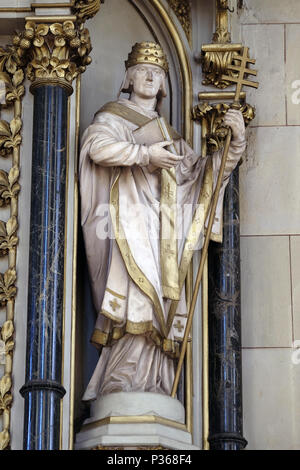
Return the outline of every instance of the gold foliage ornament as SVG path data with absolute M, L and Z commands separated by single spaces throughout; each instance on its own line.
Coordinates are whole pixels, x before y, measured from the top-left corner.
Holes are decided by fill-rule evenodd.
M 13 215 L 6 223 L 0 220 L 0 256 L 6 256 L 10 250 L 15 249 L 18 243 L 18 235 L 17 237 L 18 223 L 17 218 Z
M 0 273 L 0 304 L 3 308 L 9 300 L 13 300 L 15 298 L 17 291 L 17 289 L 15 285 L 16 279 L 16 270 L 14 269 L 8 269 L 4 274 Z
M 88 19 L 93 17 L 99 10 L 102 2 L 103 4 L 105 0 L 75 0 L 74 4 L 72 7 L 73 12 L 76 14 L 78 23 L 82 23 L 86 21 Z
M 0 206 L 8 204 L 13 199 L 17 196 L 20 190 L 20 185 L 18 181 L 19 179 L 19 169 L 17 166 L 13 166 L 8 173 L 4 170 L 0 170 Z
M 222 75 L 230 73 L 232 77 L 238 75 L 233 71 L 228 71 L 228 65 L 235 64 L 234 57 L 235 52 L 229 48 L 229 50 L 204 50 L 201 62 L 204 75 L 203 85 L 212 85 L 220 89 L 226 88 L 231 84 L 229 81 L 222 79 Z M 223 45 L 230 44 L 231 40 L 231 35 L 228 29 L 228 11 L 233 12 L 229 9 L 228 0 L 216 0 L 216 32 L 213 34 L 212 43 L 216 45 Z
M 87 66 L 91 61 L 89 54 L 91 50 L 91 43 L 88 30 L 82 25 L 86 19 L 90 18 L 99 10 L 101 0 L 73 0 L 71 7 L 77 18 L 75 22 L 69 20 L 62 23 L 40 24 L 30 21 L 26 23 L 25 28 L 22 32 L 14 34 L 11 44 L 5 47 L 0 47 L 0 110 L 4 108 L 11 109 L 13 116 L 10 121 L 0 119 L 0 157 L 11 158 L 12 164 L 10 169 L 6 171 L 0 169 L 0 207 L 4 207 L 10 211 L 9 219 L 5 221 L 0 220 L 0 257 L 7 257 L 8 266 L 5 272 L 0 273 L 0 306 L 6 309 L 6 320 L 0 328 L 0 363 L 4 368 L 3 375 L 0 379 L 0 415 L 2 415 L 2 429 L 0 433 L 0 450 L 10 449 L 10 412 L 13 399 L 12 388 L 12 371 L 14 340 L 15 299 L 17 292 L 17 282 L 16 261 L 18 238 L 18 197 L 20 190 L 19 178 L 20 174 L 20 151 L 22 123 L 22 101 L 25 91 L 24 84 L 25 70 L 29 79 L 35 83 L 39 81 L 58 82 L 72 92 L 71 82 L 78 74 L 84 72 Z
M 211 154 L 222 149 L 224 146 L 226 137 L 229 129 L 223 125 L 223 120 L 226 113 L 230 107 L 230 105 L 225 103 L 220 103 L 212 105 L 206 102 L 204 102 L 195 106 L 192 111 L 192 116 L 193 120 L 198 121 L 206 120 L 207 130 L 206 139 L 207 153 Z M 244 120 L 246 126 L 255 118 L 255 108 L 245 102 L 241 106 L 240 110 L 243 114 Z
M 16 281 L 17 283 L 16 260 L 18 238 L 17 234 L 18 228 L 18 196 L 20 189 L 19 179 L 20 173 L 20 151 L 22 123 L 22 101 L 25 91 L 23 83 L 24 79 L 24 71 L 26 64 L 26 55 L 29 38 L 22 34 L 13 37 L 13 43 L 5 48 L 0 47 L 0 108 L 6 108 L 8 113 L 12 111 L 13 116 L 10 121 L 0 119 L 0 157 L 10 158 L 12 163 L 8 171 L 0 170 L 0 206 L 10 210 L 10 215 L 7 221 L 0 220 L 0 257 L 6 257 L 8 266 L 5 272 L 0 273 L 0 306 L 6 310 L 6 320 L 0 329 L 0 363 L 4 368 L 3 375 L 0 379 L 0 415 L 2 415 L 2 429 L 0 433 L 0 450 L 8 449 L 10 445 L 10 412 L 13 399 L 12 386 L 12 370 L 14 341 L 13 337 L 14 332 L 15 299 L 17 292 Z M 32 33 L 26 33 L 29 37 Z
M 15 118 L 9 123 L 3 120 L 0 120 L 0 156 L 5 157 L 10 154 L 12 149 L 20 145 L 22 140 L 21 133 L 22 122 L 20 117 Z M 8 93 L 8 95 L 12 95 L 12 93 Z
M 0 351 L 0 355 L 4 356 L 5 360 L 1 359 L 1 364 L 5 363 L 5 372 L 0 381 L 0 413 L 3 417 L 4 430 L 0 434 L 0 450 L 6 449 L 9 445 L 10 437 L 8 429 L 10 417 L 10 410 L 13 398 L 11 393 L 12 385 L 11 373 L 12 363 L 12 354 L 14 346 L 13 333 L 14 335 L 14 326 L 12 320 L 7 320 L 3 325 L 1 329 Z
M 169 69 L 168 64 L 167 58 L 163 50 L 159 44 L 152 42 L 140 42 L 142 43 L 137 43 L 133 46 L 131 51 L 128 56 L 128 58 L 125 62 L 126 69 L 139 64 L 149 64 L 158 66 L 164 70 L 167 75 Z
M 91 63 L 91 58 L 89 54 L 92 48 L 88 29 L 84 28 L 83 25 L 78 26 L 72 21 L 68 20 L 62 23 L 44 24 L 37 24 L 29 20 L 25 26 L 25 31 L 14 37 L 14 43 L 17 48 L 17 54 L 24 59 L 26 57 L 27 66 L 26 73 L 29 80 L 33 81 L 41 79 L 51 80 L 63 80 L 70 84 L 78 75 L 86 70 L 86 66 Z
M 234 64 L 234 55 L 235 53 L 231 51 L 221 52 L 212 51 L 212 52 L 209 51 L 204 54 L 202 61 L 202 66 L 203 72 L 205 76 L 204 80 L 202 81 L 203 85 L 213 85 L 218 88 L 221 89 L 227 88 L 231 83 L 228 81 L 221 78 L 223 74 L 231 73 L 233 77 L 236 72 L 228 72 L 228 65 Z M 220 39 L 220 36 L 217 37 Z
M 192 33 L 191 10 L 191 1 L 189 0 L 168 0 L 169 5 L 170 5 L 177 17 L 180 22 L 188 40 L 191 45 L 192 37 Z

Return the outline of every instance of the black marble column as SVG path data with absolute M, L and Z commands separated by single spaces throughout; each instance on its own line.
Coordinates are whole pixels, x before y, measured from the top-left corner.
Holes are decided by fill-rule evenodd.
M 241 344 L 241 308 L 240 285 L 240 234 L 239 211 L 239 167 L 232 174 L 226 190 L 224 202 L 223 244 L 211 242 L 209 252 L 209 372 L 210 420 L 209 425 L 210 429 L 209 440 L 211 450 L 241 450 L 248 444 L 243 435 L 242 382 Z
M 53 85 L 43 85 L 33 89 L 34 97 L 32 178 L 30 233 L 30 243 L 27 338 L 26 373 L 25 384 L 20 391 L 25 400 L 24 435 L 24 450 L 52 450 L 59 449 L 60 437 L 60 410 L 61 400 L 65 393 L 61 383 L 62 377 L 62 340 L 64 284 L 66 176 L 67 143 L 68 93 L 64 87 Z

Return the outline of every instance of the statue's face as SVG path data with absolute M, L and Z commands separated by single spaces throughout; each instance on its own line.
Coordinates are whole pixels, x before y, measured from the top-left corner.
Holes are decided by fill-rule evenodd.
M 133 84 L 133 90 L 137 96 L 144 98 L 152 98 L 156 97 L 158 93 L 162 86 L 163 81 L 165 77 L 165 73 L 163 69 L 155 65 L 145 64 L 140 64 L 132 67 L 132 73 L 131 77 Z

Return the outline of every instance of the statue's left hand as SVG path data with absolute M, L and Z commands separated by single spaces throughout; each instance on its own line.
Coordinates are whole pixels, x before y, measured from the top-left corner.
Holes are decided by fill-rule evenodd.
M 234 140 L 244 140 L 245 138 L 245 125 L 243 116 L 241 112 L 241 111 L 233 109 L 229 109 L 226 114 L 223 121 L 224 125 L 229 126 L 232 130 L 233 141 Z

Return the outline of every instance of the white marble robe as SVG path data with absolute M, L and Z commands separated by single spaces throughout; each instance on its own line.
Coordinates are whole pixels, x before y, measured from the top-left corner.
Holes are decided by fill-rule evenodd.
M 160 217 L 159 212 L 160 190 L 160 171 L 150 172 L 148 147 L 135 143 L 133 132 L 138 126 L 120 117 L 106 112 L 99 112 L 83 135 L 80 159 L 80 179 L 82 223 L 94 303 L 98 313 L 92 342 L 104 345 L 99 361 L 83 398 L 89 400 L 96 399 L 98 395 L 119 391 L 153 391 L 161 393 L 170 393 L 174 376 L 173 359 L 184 334 L 187 312 L 184 288 L 170 329 L 166 328 L 170 300 L 162 296 L 160 266 Z M 177 218 L 178 238 L 178 255 L 179 261 L 183 250 L 186 235 L 192 220 L 192 213 L 196 205 L 201 187 L 206 161 L 195 154 L 182 138 L 176 142 L 177 152 L 185 157 L 176 168 L 177 202 L 179 208 L 188 207 L 191 212 L 178 210 Z M 158 302 L 155 307 L 152 298 L 141 290 L 124 260 L 125 255 L 120 250 L 120 243 L 113 238 L 115 232 L 110 215 L 110 191 L 114 184 L 118 185 L 119 203 L 119 220 L 126 239 L 128 249 L 136 265 L 153 291 Z M 213 229 L 213 233 L 220 233 L 224 191 L 230 174 L 240 159 L 245 149 L 245 140 L 231 143 Z M 158 116 L 156 112 L 143 109 L 129 100 L 122 99 L 118 102 L 152 119 Z M 217 152 L 213 157 L 213 172 L 215 184 L 222 156 Z M 109 233 L 105 239 L 105 228 Z M 196 249 L 201 248 L 200 240 Z

